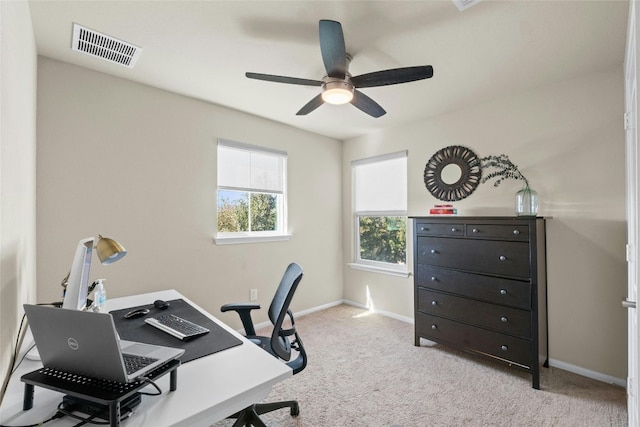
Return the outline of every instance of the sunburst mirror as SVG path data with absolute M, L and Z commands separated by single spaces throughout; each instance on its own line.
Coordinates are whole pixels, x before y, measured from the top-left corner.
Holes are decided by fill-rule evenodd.
M 429 160 L 426 164 L 424 172 L 424 179 L 425 185 L 429 192 L 440 201 L 458 201 L 470 196 L 479 184 L 482 173 L 480 160 L 476 153 L 466 147 L 460 146 L 448 146 L 436 152 Z

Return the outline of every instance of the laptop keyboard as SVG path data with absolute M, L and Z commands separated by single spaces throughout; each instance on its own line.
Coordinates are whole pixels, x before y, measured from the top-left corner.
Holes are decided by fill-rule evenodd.
M 129 354 L 122 354 L 127 374 L 129 375 L 157 361 L 159 359 L 142 356 Z
M 165 314 L 152 318 L 146 318 L 145 322 L 157 328 L 182 340 L 186 340 L 208 333 L 209 329 L 172 314 Z

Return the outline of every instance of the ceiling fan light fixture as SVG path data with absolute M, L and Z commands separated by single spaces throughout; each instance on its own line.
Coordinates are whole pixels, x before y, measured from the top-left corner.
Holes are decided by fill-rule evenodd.
M 354 90 L 354 86 L 345 81 L 331 81 L 324 84 L 323 87 L 322 98 L 324 102 L 335 105 L 340 105 L 348 103 L 353 99 Z
M 319 21 L 319 34 L 321 55 L 327 74 L 320 80 L 247 72 L 245 76 L 251 79 L 290 84 L 321 87 L 321 93 L 316 95 L 295 114 L 299 116 L 305 116 L 325 103 L 337 105 L 349 103 L 366 114 L 374 118 L 382 117 L 386 112 L 379 104 L 358 89 L 366 88 L 393 85 L 431 78 L 433 74 L 433 67 L 429 65 L 396 68 L 361 74 L 353 77 L 348 70 L 352 57 L 346 50 L 343 31 L 340 22 L 324 19 Z M 467 1 L 481 1 L 479 0 L 463 0 Z

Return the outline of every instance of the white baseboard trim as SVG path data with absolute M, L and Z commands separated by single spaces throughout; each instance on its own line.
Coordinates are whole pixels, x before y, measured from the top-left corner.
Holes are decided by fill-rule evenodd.
M 295 317 L 300 317 L 306 315 L 319 311 L 327 309 L 341 304 L 344 303 L 344 300 L 339 300 L 319 306 L 313 307 L 309 309 L 300 311 L 295 313 Z
M 586 377 L 591 378 L 603 382 L 620 386 L 626 389 L 626 379 L 614 377 L 606 374 L 591 370 L 555 359 L 549 358 L 549 365 L 553 367 L 557 368 L 580 375 Z
M 414 318 L 399 315 L 396 313 L 380 310 L 374 309 L 373 311 L 376 313 L 408 323 L 414 324 Z M 349 300 L 342 300 L 341 303 L 353 306 L 366 310 L 370 310 L 370 308 L 365 305 Z
M 370 309 L 364 304 L 358 303 L 354 301 L 343 299 L 341 302 L 345 304 L 349 305 L 366 310 Z
M 577 374 L 582 376 L 600 381 L 605 383 L 617 385 L 626 388 L 627 383 L 626 379 L 615 377 L 575 365 L 564 362 L 560 360 L 549 358 L 549 365 L 553 367 Z M 299 317 L 336 306 L 341 304 L 345 304 L 360 308 L 364 310 L 370 310 L 366 305 L 345 299 L 343 299 L 294 313 L 294 317 Z M 397 320 L 403 321 L 407 323 L 414 324 L 413 318 L 382 310 L 374 310 L 374 312 Z M 267 321 L 255 325 L 256 330 L 270 326 L 271 322 Z M 244 330 L 240 329 L 238 333 L 244 333 Z
M 319 311 L 327 309 L 344 303 L 344 300 L 337 300 L 337 301 L 314 307 L 294 313 L 294 317 L 297 318 Z M 254 325 L 254 329 L 258 330 L 272 325 L 270 321 L 266 321 Z M 244 329 L 240 329 L 236 331 L 243 335 L 245 334 Z
M 620 386 L 626 388 L 627 384 L 626 379 L 615 377 L 574 365 L 555 359 L 549 358 L 549 364 L 550 366 L 603 382 Z M 376 313 L 409 323 L 414 324 L 414 319 L 411 317 L 401 316 L 395 313 L 379 310 L 374 310 Z M 367 310 L 370 308 L 365 305 L 349 300 L 342 300 L 342 303 L 354 306 L 363 309 Z
M 272 325 L 270 321 L 265 321 L 254 325 L 255 330 L 257 331 L 263 328 L 265 328 Z M 236 331 L 242 335 L 246 335 L 246 333 L 244 329 L 240 329 Z

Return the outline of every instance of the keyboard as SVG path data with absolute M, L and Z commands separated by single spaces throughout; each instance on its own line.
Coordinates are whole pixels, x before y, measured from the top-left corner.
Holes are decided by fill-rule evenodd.
M 136 355 L 124 353 L 122 354 L 126 371 L 129 375 L 134 373 L 143 368 L 157 361 L 159 359 Z
M 209 332 L 209 329 L 175 315 L 171 314 L 165 314 L 152 318 L 150 317 L 145 319 L 145 322 L 173 336 L 182 340 L 188 340 L 205 334 Z

